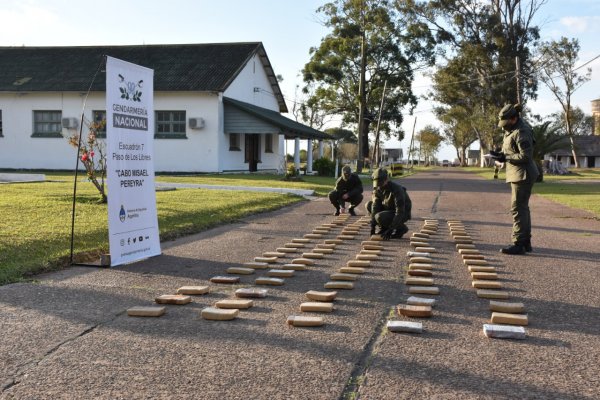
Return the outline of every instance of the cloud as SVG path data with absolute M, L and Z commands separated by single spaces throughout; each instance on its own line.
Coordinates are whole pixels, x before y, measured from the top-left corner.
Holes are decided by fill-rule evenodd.
M 0 25 L 0 37 L 3 38 L 1 45 L 31 45 L 33 40 L 38 40 L 45 35 L 50 34 L 56 29 L 56 25 L 59 18 L 55 13 L 34 3 L 16 3 L 7 4 L 0 7 L 0 18 L 3 22 Z M 9 43 L 5 42 L 6 38 L 10 38 Z
M 580 17 L 568 16 L 560 19 L 560 24 L 568 28 L 572 32 L 581 34 L 582 33 L 589 33 L 594 31 L 598 31 L 598 27 L 600 23 L 600 16 L 584 16 Z

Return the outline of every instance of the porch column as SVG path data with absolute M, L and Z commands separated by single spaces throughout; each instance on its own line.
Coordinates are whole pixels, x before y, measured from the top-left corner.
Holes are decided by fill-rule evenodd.
M 319 158 L 323 158 L 324 150 L 323 145 L 323 141 L 321 138 L 318 142 L 318 152 Z
M 331 147 L 331 161 L 335 161 L 334 148 L 334 142 L 333 139 L 330 143 Z
M 300 148 L 300 141 L 299 137 L 295 137 L 295 141 L 294 160 L 294 164 L 296 171 L 299 171 L 300 169 L 300 152 L 299 154 Z
M 312 139 L 308 139 L 307 142 L 307 162 L 306 171 L 308 175 L 314 171 L 312 171 L 313 157 L 312 153 L 313 149 L 313 144 Z

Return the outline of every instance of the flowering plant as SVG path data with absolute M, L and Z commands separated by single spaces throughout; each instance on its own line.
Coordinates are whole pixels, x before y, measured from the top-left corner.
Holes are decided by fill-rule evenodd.
M 79 134 L 74 134 L 68 138 L 69 144 L 76 148 L 79 148 L 79 154 L 80 160 L 86 171 L 89 180 L 96 188 L 99 192 L 101 197 L 100 202 L 107 203 L 107 197 L 105 188 L 106 170 L 106 149 L 104 141 L 98 141 L 98 133 L 105 130 L 106 120 L 99 122 L 94 122 L 89 124 L 87 137 L 81 139 L 81 146 L 79 143 L 80 141 Z

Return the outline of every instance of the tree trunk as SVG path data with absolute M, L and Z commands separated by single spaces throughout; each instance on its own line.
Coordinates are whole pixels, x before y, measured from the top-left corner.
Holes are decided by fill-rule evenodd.
M 570 141 L 572 154 L 574 159 L 575 167 L 575 168 L 579 168 L 579 164 L 576 152 L 576 150 L 573 137 L 571 134 L 569 137 Z
M 366 34 L 364 28 L 364 9 L 363 12 L 363 23 L 361 35 L 361 51 L 360 70 L 359 93 L 359 109 L 358 130 L 359 128 L 358 137 L 358 150 L 357 171 L 358 173 L 362 172 L 364 160 L 369 157 L 368 140 L 368 129 L 365 123 L 366 99 L 365 91 L 366 73 Z

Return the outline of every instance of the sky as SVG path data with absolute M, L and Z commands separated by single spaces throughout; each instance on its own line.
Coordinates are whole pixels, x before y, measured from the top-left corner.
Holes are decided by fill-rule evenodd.
M 319 46 L 321 40 L 328 32 L 321 22 L 323 17 L 315 12 L 326 0 L 173 0 L 169 2 L 154 0 L 77 0 L 0 0 L 0 46 L 43 46 L 120 45 L 201 43 L 246 42 L 262 42 L 275 72 L 284 78 L 280 85 L 290 110 L 298 86 L 303 87 L 301 71 L 310 58 L 309 48 Z M 600 55 L 600 0 L 548 0 L 537 14 L 536 22 L 541 28 L 542 40 L 558 39 L 562 36 L 578 39 L 580 44 L 580 65 Z M 440 126 L 429 111 L 433 105 L 421 99 L 414 114 L 405 116 L 404 130 L 407 137 L 401 142 L 391 140 L 383 145 L 388 148 L 403 148 L 406 154 L 415 119 L 417 132 L 427 125 Z M 573 103 L 589 114 L 591 110 L 590 101 L 600 98 L 600 57 L 588 65 L 592 70 L 592 79 L 573 94 Z M 526 103 L 532 112 L 544 116 L 559 111 L 560 107 L 548 90 L 539 90 L 537 100 Z M 412 87 L 416 94 L 426 93 L 430 83 L 426 77 L 418 77 Z M 437 159 L 454 159 L 457 153 L 452 146 L 443 145 Z

